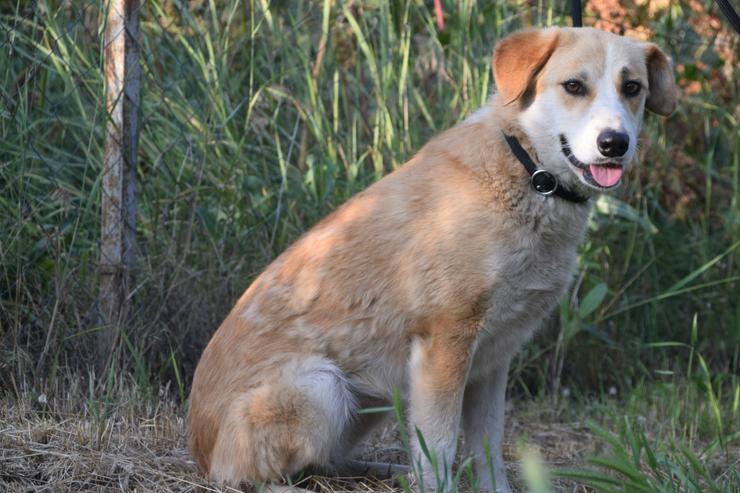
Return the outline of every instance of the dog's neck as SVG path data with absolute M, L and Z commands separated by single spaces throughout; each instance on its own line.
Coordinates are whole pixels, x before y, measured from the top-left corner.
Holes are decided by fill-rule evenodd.
M 526 169 L 530 176 L 530 184 L 532 189 L 537 193 L 546 197 L 553 196 L 577 204 L 583 204 L 590 199 L 590 195 L 583 195 L 571 190 L 559 183 L 556 176 L 547 169 L 537 164 L 523 147 L 518 138 L 513 136 L 501 133 L 506 142 L 511 152 L 520 163 Z
M 504 154 L 504 158 L 493 163 L 487 163 L 487 167 L 493 167 L 492 172 L 506 172 L 505 168 L 513 167 L 522 172 L 517 183 L 531 195 L 540 200 L 544 198 L 550 201 L 567 202 L 585 207 L 598 192 L 582 183 L 574 174 L 562 171 L 562 164 L 548 162 L 538 152 L 534 144 L 519 122 L 521 111 L 515 104 L 504 104 L 495 94 L 481 112 L 486 118 L 480 117 L 480 122 L 488 127 L 487 132 L 491 133 L 491 139 L 496 139 L 496 147 L 502 149 L 497 155 Z M 523 152 L 530 157 L 536 168 L 546 170 L 555 176 L 559 185 L 569 191 L 574 200 L 566 200 L 556 195 L 544 197 L 533 189 L 530 183 L 530 176 L 532 172 L 524 165 L 504 138 L 503 135 L 515 138 Z M 546 156 L 552 157 L 552 153 L 545 153 Z

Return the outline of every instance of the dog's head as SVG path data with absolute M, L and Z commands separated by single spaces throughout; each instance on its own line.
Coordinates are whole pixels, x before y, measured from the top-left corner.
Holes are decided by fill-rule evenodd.
M 589 28 L 551 28 L 540 30 L 527 30 L 512 34 L 497 44 L 493 58 L 493 72 L 499 95 L 505 104 L 516 108 L 519 123 L 529 139 L 543 165 L 565 183 L 582 183 L 592 190 L 611 189 L 619 184 L 623 173 L 634 159 L 644 108 L 663 116 L 670 114 L 676 107 L 676 92 L 672 68 L 666 56 L 657 46 Z

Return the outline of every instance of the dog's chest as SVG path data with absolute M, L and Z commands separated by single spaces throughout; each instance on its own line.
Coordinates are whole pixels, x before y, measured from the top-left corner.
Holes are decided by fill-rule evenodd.
M 501 240 L 493 243 L 486 265 L 490 289 L 487 306 L 473 364 L 473 372 L 482 371 L 508 357 L 530 337 L 542 319 L 551 311 L 570 283 L 576 262 L 578 245 L 583 237 L 587 213 L 574 217 L 566 216 L 563 221 L 557 221 L 557 216 L 546 216 L 546 223 L 532 229 L 514 228 Z

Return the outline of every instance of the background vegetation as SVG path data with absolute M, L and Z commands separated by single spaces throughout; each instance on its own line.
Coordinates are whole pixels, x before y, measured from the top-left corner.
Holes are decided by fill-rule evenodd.
M 125 328 L 115 365 L 104 375 L 93 375 L 95 333 L 102 328 L 97 302 L 100 183 L 106 117 L 102 71 L 104 2 L 77 0 L 15 1 L 0 4 L 0 391 L 9 404 L 0 418 L 4 423 L 59 423 L 73 416 L 99 424 L 112 417 L 146 418 L 167 401 L 175 436 L 199 353 L 234 301 L 266 264 L 316 221 L 358 191 L 402 164 L 432 135 L 455 124 L 484 103 L 493 90 L 489 56 L 496 39 L 522 26 L 568 25 L 567 1 L 444 2 L 445 29 L 437 28 L 431 1 L 150 0 L 142 10 L 143 85 L 139 155 L 139 250 L 132 318 Z M 682 98 L 677 113 L 667 119 L 647 116 L 640 148 L 640 162 L 617 195 L 601 199 L 594 211 L 572 293 L 515 362 L 509 393 L 525 405 L 552 406 L 549 420 L 594 420 L 589 433 L 605 452 L 591 472 L 560 471 L 578 484 L 619 491 L 737 491 L 739 447 L 740 237 L 740 90 L 737 57 L 738 38 L 709 0 L 592 0 L 586 3 L 584 23 L 656 42 L 674 57 Z M 139 402 L 125 413 L 119 412 L 123 395 Z M 0 477 L 9 484 L 24 484 L 20 474 Z M 21 443 L 5 435 L 3 445 Z

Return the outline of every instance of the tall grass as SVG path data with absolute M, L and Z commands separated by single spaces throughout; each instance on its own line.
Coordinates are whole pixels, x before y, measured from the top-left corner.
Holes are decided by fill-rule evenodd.
M 568 24 L 566 2 L 445 2 L 446 29 L 437 31 L 430 2 L 403 0 L 384 2 L 212 0 L 188 2 L 153 0 L 143 4 L 142 25 L 143 84 L 139 165 L 139 247 L 132 320 L 124 329 L 118 366 L 110 372 L 107 388 L 116 388 L 115 380 L 129 374 L 143 390 L 153 383 L 170 382 L 183 400 L 200 350 L 234 301 L 264 265 L 317 220 L 358 191 L 402 164 L 432 135 L 455 124 L 484 103 L 492 91 L 490 56 L 495 40 L 521 26 Z M 573 292 L 513 366 L 511 392 L 515 395 L 627 395 L 671 377 L 692 381 L 700 354 L 705 391 L 691 398 L 715 400 L 717 409 L 734 409 L 721 430 L 700 425 L 680 439 L 699 434 L 726 436 L 737 428 L 740 291 L 740 142 L 736 109 L 740 103 L 736 49 L 739 39 L 718 23 L 708 0 L 699 5 L 673 1 L 652 11 L 637 5 L 631 19 L 645 27 L 676 62 L 683 94 L 677 113 L 667 120 L 648 115 L 640 150 L 641 163 L 617 196 L 602 198 L 594 209 Z M 83 0 L 41 0 L 33 4 L 5 2 L 0 13 L 0 389 L 19 392 L 71 374 L 85 374 L 96 357 L 91 353 L 100 318 L 96 298 L 100 192 L 105 114 L 102 62 L 103 3 Z M 586 9 L 586 24 L 594 23 L 592 5 Z

